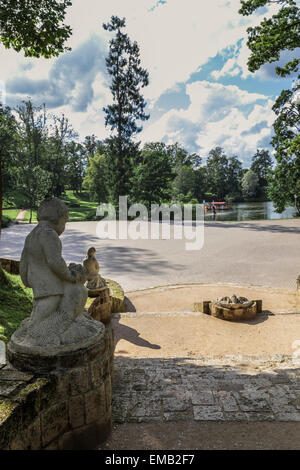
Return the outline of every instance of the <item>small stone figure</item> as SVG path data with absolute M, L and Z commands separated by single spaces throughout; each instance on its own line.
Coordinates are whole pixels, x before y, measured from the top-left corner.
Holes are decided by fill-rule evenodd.
M 84 309 L 88 292 L 84 284 L 87 278 L 84 266 L 72 263 L 68 267 L 62 256 L 62 246 L 59 236 L 63 233 L 68 217 L 68 208 L 63 202 L 56 198 L 48 198 L 43 201 L 38 210 L 37 216 L 39 223 L 26 238 L 20 262 L 20 275 L 25 286 L 33 288 L 34 300 L 33 308 L 30 318 L 23 321 L 21 327 L 12 335 L 11 343 L 16 351 L 32 354 L 55 354 L 63 350 L 68 351 L 88 346 L 104 331 L 104 325 L 85 316 Z
M 99 272 L 100 267 L 98 262 L 95 256 L 96 250 L 93 246 L 87 251 L 87 255 L 83 262 L 84 267 L 86 272 L 87 281 L 85 285 L 90 290 L 101 288 L 106 286 L 106 282 L 101 276 Z

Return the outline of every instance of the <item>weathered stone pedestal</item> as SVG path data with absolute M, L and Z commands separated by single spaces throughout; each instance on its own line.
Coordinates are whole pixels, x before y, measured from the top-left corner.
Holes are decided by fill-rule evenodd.
M 94 449 L 107 438 L 111 431 L 111 376 L 113 368 L 113 331 L 108 324 L 102 334 L 95 343 L 83 349 L 51 355 L 25 354 L 16 351 L 12 342 L 8 344 L 7 357 L 9 364 L 0 370 L 0 419 L 0 449 L 59 449 L 63 450 Z

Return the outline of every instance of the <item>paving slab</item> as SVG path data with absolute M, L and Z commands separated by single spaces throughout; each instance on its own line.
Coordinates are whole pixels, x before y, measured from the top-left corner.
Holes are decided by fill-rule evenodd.
M 148 359 L 128 357 L 116 357 L 113 390 L 113 423 L 139 423 L 155 421 L 217 421 L 238 421 L 242 422 L 267 421 L 300 422 L 300 367 L 289 356 L 231 356 L 220 357 L 177 358 L 156 358 Z M 276 379 L 280 374 L 282 384 L 278 384 Z M 266 374 L 266 368 L 273 373 Z M 292 370 L 293 378 L 289 375 Z

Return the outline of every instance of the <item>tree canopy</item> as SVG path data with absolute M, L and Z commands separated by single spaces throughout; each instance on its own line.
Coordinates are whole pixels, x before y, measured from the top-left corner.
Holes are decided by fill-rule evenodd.
M 277 210 L 281 212 L 286 206 L 295 204 L 298 214 L 300 214 L 300 118 L 300 100 L 296 93 L 300 91 L 300 82 L 294 84 L 292 90 L 284 90 L 274 104 L 273 109 L 277 117 L 274 123 L 274 127 L 275 135 L 272 140 L 272 144 L 275 149 L 275 156 L 277 164 L 270 178 L 269 189 L 269 194 L 273 201 Z
M 269 18 L 264 18 L 258 26 L 247 28 L 248 40 L 247 44 L 251 52 L 248 62 L 248 67 L 251 72 L 258 70 L 263 64 L 278 61 L 280 58 L 280 53 L 285 50 L 293 50 L 300 47 L 300 11 L 294 0 L 241 0 L 242 7 L 239 11 L 242 15 L 247 16 L 252 14 L 261 7 L 269 6 L 274 3 L 280 5 L 280 10 Z M 300 60 L 298 56 L 287 62 L 283 67 L 276 66 L 276 74 L 283 76 L 289 75 L 292 71 L 297 71 Z
M 0 42 L 7 48 L 11 48 L 18 52 L 23 50 L 26 57 L 41 57 L 50 58 L 58 55 L 62 52 L 70 49 L 64 45 L 72 33 L 70 26 L 65 25 L 64 22 L 67 8 L 73 3 L 68 0 L 0 0 Z

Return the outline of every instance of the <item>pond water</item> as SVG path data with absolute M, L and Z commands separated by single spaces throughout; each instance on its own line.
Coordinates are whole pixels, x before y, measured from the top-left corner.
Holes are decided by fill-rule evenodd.
M 205 220 L 232 221 L 255 220 L 269 219 L 270 220 L 277 219 L 292 218 L 296 216 L 296 212 L 294 207 L 288 207 L 285 211 L 280 214 L 276 212 L 273 204 L 270 200 L 266 202 L 256 202 L 238 203 L 234 203 L 230 205 L 231 209 L 222 211 L 223 210 L 217 211 L 215 217 L 212 210 L 205 214 Z

